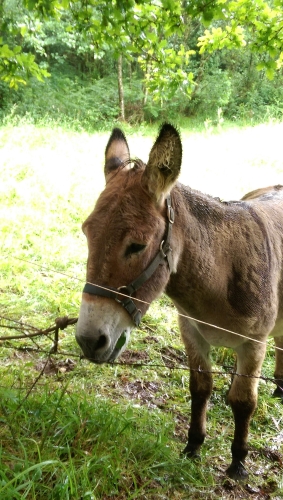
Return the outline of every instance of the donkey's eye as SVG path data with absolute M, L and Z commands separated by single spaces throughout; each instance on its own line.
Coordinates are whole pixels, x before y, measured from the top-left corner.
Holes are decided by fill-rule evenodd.
M 144 249 L 146 245 L 134 243 L 131 243 L 127 248 L 125 252 L 125 255 L 126 257 L 133 254 L 138 253 Z

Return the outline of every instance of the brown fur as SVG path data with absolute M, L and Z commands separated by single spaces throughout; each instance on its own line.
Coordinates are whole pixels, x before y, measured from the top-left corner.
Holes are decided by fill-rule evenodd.
M 118 287 L 129 284 L 144 270 L 156 255 L 166 227 L 165 195 L 170 191 L 175 214 L 171 245 L 175 272 L 171 274 L 165 260 L 134 297 L 149 303 L 165 291 L 178 309 L 180 330 L 186 349 L 191 370 L 190 387 L 192 402 L 190 429 L 185 454 L 196 456 L 205 436 L 207 403 L 212 390 L 212 376 L 208 373 L 199 373 L 198 368 L 208 372 L 211 368 L 209 357 L 210 345 L 232 347 L 237 354 L 237 372 L 251 377 L 234 377 L 228 398 L 235 418 L 235 432 L 232 447 L 232 462 L 227 471 L 231 478 L 242 479 L 247 475 L 243 463 L 246 456 L 249 422 L 256 407 L 258 378 L 264 357 L 268 335 L 273 335 L 277 347 L 283 348 L 283 265 L 283 187 L 279 186 L 261 189 L 248 194 L 241 201 L 224 203 L 178 183 L 177 178 L 180 169 L 182 149 L 178 133 L 171 125 L 164 125 L 152 149 L 147 167 L 141 161 L 131 169 L 118 166 L 114 174 L 112 157 L 117 158 L 115 137 L 111 137 L 107 147 L 105 172 L 107 184 L 93 211 L 83 225 L 89 248 L 87 271 L 87 281 L 104 286 Z M 96 362 L 108 361 L 123 331 L 132 328 L 130 316 L 112 299 L 84 294 L 78 326 L 77 338 L 87 357 Z M 276 354 L 275 378 L 279 381 L 276 396 L 282 396 L 283 374 L 283 352 L 278 350 Z M 116 145 L 119 152 L 126 157 L 129 151 L 126 141 L 121 152 L 121 137 Z M 142 251 L 129 253 L 132 243 L 146 246 Z M 144 315 L 149 305 L 135 301 Z M 216 326 L 198 323 L 187 316 Z M 239 333 L 237 335 L 216 327 Z

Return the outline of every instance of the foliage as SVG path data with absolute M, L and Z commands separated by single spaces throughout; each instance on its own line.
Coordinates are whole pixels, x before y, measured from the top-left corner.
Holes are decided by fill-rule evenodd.
M 1 8 L 1 26 L 4 37 L 0 41 L 1 78 L 15 87 L 24 82 L 31 76 L 41 79 L 49 74 L 35 59 L 35 55 L 46 56 L 47 39 L 46 22 L 56 22 L 59 29 L 57 41 L 66 44 L 77 55 L 91 53 L 100 58 L 110 50 L 116 58 L 120 54 L 130 61 L 137 59 L 144 74 L 144 85 L 160 102 L 165 91 L 169 97 L 181 89 L 189 94 L 193 89 L 193 74 L 189 68 L 191 55 L 197 50 L 200 54 L 219 50 L 247 47 L 261 56 L 257 65 L 258 69 L 265 69 L 268 77 L 272 78 L 276 69 L 281 68 L 282 63 L 283 21 L 281 0 L 271 3 L 265 0 L 240 0 L 217 0 L 205 3 L 201 0 L 194 2 L 183 2 L 179 0 L 135 0 L 105 2 L 101 0 L 73 1 L 66 0 L 5 0 Z M 199 33 L 197 42 L 193 47 L 186 43 L 188 27 L 196 19 L 211 27 Z M 20 44 L 12 45 L 15 36 L 20 39 Z M 46 21 L 38 23 L 37 16 Z M 13 9 L 16 1 L 19 9 Z M 79 45 L 84 48 L 80 53 Z
M 77 129 L 105 128 L 119 117 L 116 76 L 118 55 L 123 54 L 124 88 L 127 119 L 131 124 L 164 119 L 180 121 L 180 116 L 198 116 L 202 119 L 217 119 L 218 113 L 222 113 L 223 117 L 257 122 L 268 117 L 280 118 L 282 97 L 281 42 L 281 10 L 279 1 L 270 4 L 262 0 L 235 2 L 231 0 L 184 2 L 177 0 L 136 1 L 132 0 L 107 2 L 100 0 L 75 1 L 63 0 L 6 0 L 0 4 L 0 21 L 2 36 L 0 43 L 0 118 L 25 116 L 35 123 L 47 119 L 64 122 L 72 120 Z M 27 89 L 22 87 L 28 82 Z
M 22 41 L 28 29 L 32 31 L 35 26 L 35 22 L 27 17 L 21 6 L 21 3 L 16 0 L 4 0 L 0 6 L 0 31 L 2 36 L 0 38 L 0 79 L 8 83 L 11 88 L 17 89 L 19 85 L 25 85 L 30 77 L 34 77 L 41 81 L 50 75 L 45 66 L 37 63 L 35 55 L 31 52 L 25 50 Z M 14 43 L 16 39 L 19 43 Z
M 99 0 L 89 0 L 86 8 L 82 10 L 80 1 L 74 2 L 72 9 L 75 21 L 74 28 L 84 31 L 86 25 L 91 36 L 93 46 L 104 51 L 110 47 L 116 56 L 122 53 L 124 58 L 132 62 L 136 57 L 144 74 L 144 83 L 148 91 L 155 93 L 156 97 L 160 101 L 160 96 L 164 90 L 172 94 L 181 87 L 190 91 L 193 76 L 185 70 L 192 51 L 187 49 L 175 39 L 182 31 L 181 6 L 177 5 L 164 5 L 158 1 L 133 2 L 106 2 Z
M 225 48 L 231 49 L 249 46 L 250 50 L 264 56 L 258 65 L 258 69 L 265 69 L 268 77 L 273 78 L 275 70 L 281 67 L 283 56 L 283 32 L 282 34 L 283 21 L 282 0 L 275 0 L 273 3 L 265 0 L 242 0 L 238 1 L 230 0 L 216 0 L 203 5 L 202 0 L 198 0 L 195 2 L 188 2 L 187 10 L 191 15 L 196 16 L 202 15 L 202 18 L 205 25 L 213 24 L 210 29 L 206 29 L 204 33 L 199 39 L 200 54 L 206 51 L 213 51 Z
M 47 16 L 59 16 L 63 22 L 65 30 L 65 43 L 72 44 L 73 52 L 77 49 L 76 44 L 77 32 L 81 39 L 85 38 L 89 41 L 92 52 L 101 57 L 107 50 L 111 49 L 117 57 L 121 53 L 130 60 L 137 55 L 142 64 L 147 66 L 146 75 L 150 71 L 151 88 L 154 81 L 155 89 L 158 88 L 159 80 L 167 83 L 168 88 L 175 89 L 179 86 L 189 86 L 192 77 L 187 75 L 183 67 L 191 52 L 183 48 L 175 47 L 171 40 L 168 46 L 166 38 L 181 31 L 180 9 L 175 10 L 174 12 L 160 6 L 159 2 L 131 2 L 115 3 L 95 0 L 84 3 L 77 1 L 71 3 L 63 2 L 28 1 L 23 4 L 36 13 Z M 35 15 L 24 16 L 24 22 L 19 23 L 17 17 L 10 14 L 13 32 L 18 32 L 28 43 L 31 39 L 30 17 L 35 24 Z M 38 67 L 37 75 L 29 60 L 24 68 L 29 70 L 34 76 L 40 76 L 42 70 Z M 8 17 L 10 2 L 16 0 L 5 0 L 5 7 L 2 12 Z M 41 24 L 36 38 L 40 40 L 42 28 Z M 149 61 L 154 61 L 154 68 L 149 65 Z M 38 52 L 39 46 L 34 45 L 33 49 Z M 6 79 L 8 80 L 9 72 L 7 72 Z M 164 75 L 161 68 L 165 70 Z M 5 34 L 8 29 L 4 29 Z
M 44 78 L 50 75 L 44 68 L 41 68 L 36 64 L 34 55 L 29 53 L 27 54 L 23 53 L 20 46 L 15 46 L 11 48 L 6 44 L 2 44 L 3 40 L 4 39 L 0 38 L 0 64 L 1 80 L 8 82 L 10 87 L 18 88 L 19 84 L 25 84 L 28 77 L 32 76 L 36 78 L 42 82 Z

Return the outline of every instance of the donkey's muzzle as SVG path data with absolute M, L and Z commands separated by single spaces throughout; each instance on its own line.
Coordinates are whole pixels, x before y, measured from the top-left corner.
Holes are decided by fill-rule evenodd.
M 82 350 L 85 357 L 90 361 L 97 363 L 102 363 L 108 361 L 108 356 L 106 355 L 108 351 L 107 346 L 108 348 L 108 342 L 107 337 L 103 334 L 101 334 L 98 339 L 94 339 L 89 336 L 80 335 L 76 335 L 76 340 Z

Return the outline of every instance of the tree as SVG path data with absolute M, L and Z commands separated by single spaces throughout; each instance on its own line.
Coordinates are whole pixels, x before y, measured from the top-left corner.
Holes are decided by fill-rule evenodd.
M 187 93 L 191 92 L 193 85 L 193 74 L 188 69 L 188 62 L 195 52 L 203 53 L 224 49 L 233 49 L 248 46 L 250 50 L 260 55 L 257 69 L 264 69 L 271 79 L 276 70 L 282 66 L 283 58 L 283 0 L 194 0 L 102 0 L 4 0 L 1 5 L 0 71 L 0 77 L 15 87 L 27 81 L 30 76 L 41 79 L 47 76 L 47 70 L 36 61 L 36 50 L 29 51 L 24 48 L 24 39 L 28 37 L 30 28 L 28 21 L 37 18 L 60 18 L 68 12 L 72 14 L 72 21 L 68 27 L 69 32 L 87 33 L 92 39 L 94 53 L 111 49 L 118 59 L 121 54 L 125 60 L 137 58 L 144 73 L 144 80 L 148 91 L 158 99 L 162 99 L 162 95 L 166 93 L 167 98 L 181 88 Z M 195 48 L 187 47 L 185 42 L 187 23 L 193 19 L 201 20 L 204 27 Z M 26 7 L 28 14 L 22 22 L 10 18 L 11 4 L 15 4 Z
M 118 90 L 119 98 L 120 120 L 123 121 L 125 120 L 125 114 L 124 95 L 123 83 L 122 68 L 123 64 L 121 63 L 123 62 L 122 55 L 120 55 L 118 59 Z
M 111 48 L 118 59 L 121 53 L 124 59 L 130 61 L 137 58 L 144 72 L 146 85 L 152 93 L 158 96 L 165 90 L 169 95 L 174 93 L 181 86 L 185 89 L 190 90 L 193 75 L 186 72 L 185 67 L 192 52 L 183 48 L 176 36 L 183 34 L 183 25 L 181 15 L 181 1 L 174 0 L 170 8 L 164 1 L 154 0 L 115 0 L 107 2 L 100 0 L 89 0 L 82 5 L 81 0 L 75 0 L 72 4 L 72 9 L 75 21 L 74 29 L 81 31 L 87 31 L 92 35 L 93 45 L 98 51 L 102 48 Z
M 265 69 L 269 77 L 273 76 L 275 70 L 282 66 L 283 56 L 283 0 L 193 0 L 124 0 L 114 0 L 106 2 L 99 0 L 87 0 L 83 3 L 79 0 L 65 0 L 65 5 L 77 5 L 82 28 L 95 32 L 96 43 L 100 45 L 105 43 L 130 58 L 134 53 L 139 56 L 141 64 L 147 68 L 146 79 L 153 89 L 165 85 L 174 92 L 181 84 L 189 85 L 193 77 L 186 74 L 185 68 L 192 51 L 186 50 L 179 40 L 185 35 L 187 19 L 201 19 L 205 30 L 199 38 L 198 48 L 199 52 L 220 50 L 224 48 L 233 49 L 247 46 L 262 57 L 257 69 Z M 40 0 L 45 4 L 47 0 Z

